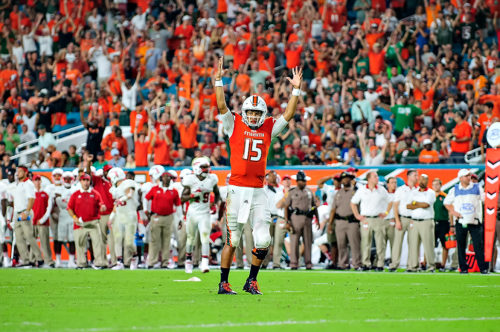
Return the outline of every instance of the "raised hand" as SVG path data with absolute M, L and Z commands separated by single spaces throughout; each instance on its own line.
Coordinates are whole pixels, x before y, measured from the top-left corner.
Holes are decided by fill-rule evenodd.
M 297 68 L 293 68 L 292 71 L 293 77 L 291 78 L 287 77 L 287 79 L 294 88 L 299 89 L 302 81 L 302 68 L 301 68 L 295 67 Z
M 223 75 L 228 71 L 223 68 L 223 57 L 220 57 L 219 60 L 217 69 L 215 73 L 215 79 L 216 81 L 221 80 Z

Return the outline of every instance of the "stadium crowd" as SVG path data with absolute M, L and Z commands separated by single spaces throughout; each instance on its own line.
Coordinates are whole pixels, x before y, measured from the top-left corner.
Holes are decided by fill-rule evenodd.
M 187 1 L 133 1 L 7 0 L 0 3 L 0 87 L 2 176 L 14 163 L 11 158 L 19 144 L 39 139 L 40 155 L 32 161 L 32 168 L 72 167 L 82 161 L 82 147 L 74 146 L 59 152 L 53 133 L 81 122 L 89 133 L 87 148 L 94 156 L 97 168 L 107 164 L 132 167 L 188 165 L 194 156 L 209 156 L 213 166 L 227 166 L 229 150 L 217 114 L 212 75 L 218 58 L 223 55 L 225 64 L 231 68 L 224 78 L 227 102 L 232 111 L 239 112 L 243 98 L 253 93 L 265 98 L 270 114 L 276 116 L 283 112 L 290 90 L 284 78 L 292 67 L 301 66 L 304 72 L 300 113 L 274 142 L 269 157 L 269 165 L 327 164 L 368 165 L 418 162 L 422 163 L 463 162 L 465 153 L 477 147 L 486 147 L 484 131 L 500 117 L 498 42 L 500 4 L 490 0 L 414 1 L 397 0 L 315 1 L 286 0 L 282 1 L 191 0 Z M 120 127 L 129 125 L 133 137 L 132 147 L 123 138 Z M 113 126 L 113 132 L 103 138 L 104 126 Z

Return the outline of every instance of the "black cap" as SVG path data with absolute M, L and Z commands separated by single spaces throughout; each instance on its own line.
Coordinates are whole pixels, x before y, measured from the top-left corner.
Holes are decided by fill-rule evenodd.
M 350 178 L 354 179 L 355 177 L 352 173 L 348 172 L 342 172 L 340 176 L 340 179 L 342 179 L 346 177 L 350 177 Z
M 299 171 L 296 176 L 296 181 L 307 181 L 307 178 L 304 172 L 303 171 Z

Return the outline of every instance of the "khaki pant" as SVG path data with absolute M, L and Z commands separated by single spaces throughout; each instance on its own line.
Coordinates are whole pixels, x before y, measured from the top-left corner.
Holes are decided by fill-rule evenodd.
M 163 216 L 153 214 L 151 218 L 151 237 L 149 245 L 148 266 L 151 267 L 158 262 L 159 258 L 159 252 L 162 252 L 162 261 L 161 267 L 168 267 L 168 262 L 170 255 L 170 245 L 171 241 L 172 229 L 173 215 Z
M 40 244 L 41 250 L 43 254 L 44 263 L 47 265 L 55 264 L 52 258 L 52 251 L 50 245 L 50 227 L 46 225 L 37 225 L 35 226 L 34 227 L 34 234 L 35 240 L 38 236 L 40 239 Z M 32 256 L 31 254 L 32 259 L 34 258 L 33 254 L 34 254 L 33 250 L 31 250 Z
M 391 253 L 394 246 L 395 232 L 395 223 L 394 219 L 389 220 L 385 219 L 384 218 L 386 234 L 385 241 L 386 245 L 388 240 L 389 241 Z
M 107 257 L 106 242 L 109 249 L 111 266 L 116 265 L 117 261 L 115 250 L 113 228 L 109 228 L 107 224 L 109 220 L 110 215 L 101 215 L 101 218 L 99 222 L 99 227 L 101 232 L 102 238 L 103 252 L 104 258 L 103 256 L 104 261 L 107 261 Z
M 179 221 L 177 221 L 172 223 L 172 232 L 176 233 L 177 242 L 178 262 L 178 266 L 182 266 L 185 264 L 186 254 L 186 243 L 187 239 L 186 226 L 184 222 L 181 222 L 181 229 L 178 229 L 179 223 Z
M 237 268 L 244 268 L 243 253 L 244 249 L 248 266 L 251 267 L 252 257 L 252 251 L 254 247 L 252 231 L 251 225 L 248 221 L 243 227 L 242 236 L 244 239 L 244 241 L 241 241 L 235 251 L 236 262 Z M 243 242 L 245 243 L 243 247 Z
M 18 218 L 20 218 L 20 214 L 16 214 L 15 219 L 14 229 L 14 233 L 16 238 L 16 245 L 18 249 L 20 256 L 24 264 L 30 263 L 30 253 L 28 249 L 28 244 L 33 252 L 34 257 L 36 261 L 42 261 L 42 255 L 40 249 L 37 244 L 34 234 L 33 226 L 31 220 L 26 220 L 18 221 Z M 33 215 L 30 216 L 33 218 Z
M 122 213 L 117 213 L 112 227 L 113 229 L 114 245 L 115 253 L 116 257 L 123 257 L 123 264 L 126 266 L 130 266 L 132 258 L 136 255 L 136 251 L 137 251 L 134 240 L 135 240 L 135 233 L 137 229 L 137 218 L 124 216 Z
M 74 237 L 76 250 L 77 260 L 77 267 L 86 267 L 87 263 L 87 240 L 90 235 L 94 256 L 95 261 L 95 265 L 99 267 L 107 267 L 106 261 L 103 260 L 103 253 L 102 236 L 101 231 L 99 227 L 99 220 L 91 220 L 93 221 L 84 222 L 83 226 L 79 228 L 74 230 Z
M 394 269 L 398 268 L 400 263 L 401 257 L 402 246 L 405 233 L 408 232 L 407 240 L 408 242 L 408 248 L 410 245 L 410 234 L 414 229 L 409 225 L 414 222 L 409 218 L 405 217 L 401 217 L 400 220 L 401 220 L 402 228 L 401 230 L 395 229 L 394 242 L 391 254 L 391 261 L 390 268 Z M 407 261 L 410 262 L 410 256 Z
M 290 234 L 290 268 L 298 268 L 299 252 L 300 238 L 303 237 L 304 251 L 304 260 L 306 268 L 312 268 L 311 256 L 312 244 L 313 240 L 312 229 L 312 220 L 302 215 L 292 215 L 291 220 L 291 224 L 293 228 L 294 232 Z
M 362 262 L 364 266 L 369 267 L 371 266 L 371 247 L 373 235 L 375 237 L 376 251 L 377 255 L 375 263 L 376 267 L 383 268 L 384 264 L 386 247 L 385 238 L 386 237 L 385 224 L 384 220 L 380 218 L 366 218 L 364 221 L 360 222 L 361 232 L 361 244 Z
M 352 265 L 355 269 L 361 267 L 361 261 L 360 242 L 361 238 L 360 231 L 360 224 L 356 222 L 349 222 L 346 220 L 335 219 L 335 231 L 339 256 L 338 261 L 338 266 L 341 268 L 349 268 L 349 253 L 348 244 L 351 250 Z
M 434 229 L 435 225 L 433 219 L 429 219 L 422 221 L 413 221 L 413 231 L 409 233 L 410 238 L 409 243 L 409 254 L 408 269 L 412 270 L 416 270 L 419 266 L 419 254 L 420 244 L 422 241 L 424 248 L 424 252 L 427 264 L 429 270 L 435 270 L 435 254 L 434 250 L 435 242 L 435 233 Z
M 269 251 L 262 265 L 263 268 L 267 267 L 270 261 L 272 256 L 273 263 L 273 267 L 279 268 L 280 266 L 282 250 L 284 241 L 286 234 L 286 229 L 284 228 L 285 224 L 283 218 L 278 217 L 275 223 L 270 223 L 270 234 L 273 242 L 272 243 L 273 248 L 272 253 Z

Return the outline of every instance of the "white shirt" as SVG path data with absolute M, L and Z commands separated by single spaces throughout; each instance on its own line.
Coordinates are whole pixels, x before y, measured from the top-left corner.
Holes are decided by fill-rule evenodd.
M 391 193 L 392 192 L 388 192 L 388 197 L 387 204 L 391 204 L 389 203 L 394 202 L 395 197 L 395 192 Z M 385 220 L 391 220 L 395 218 L 394 215 L 394 210 L 392 207 L 388 214 L 385 218 Z
M 373 190 L 369 189 L 367 185 L 358 188 L 351 200 L 351 203 L 360 204 L 360 214 L 363 216 L 373 217 L 377 216 L 381 213 L 385 212 L 387 208 L 388 195 L 386 189 L 378 184 Z
M 48 146 L 53 145 L 55 146 L 56 145 L 56 141 L 52 133 L 46 132 L 43 136 L 39 136 L 38 140 L 39 142 L 39 146 L 46 149 Z
M 36 195 L 35 194 L 35 189 L 34 185 L 31 180 L 25 180 L 27 181 L 18 182 L 15 187 L 12 193 L 14 206 L 14 213 L 20 213 L 28 208 L 28 199 L 35 199 Z
M 280 200 L 284 197 L 284 186 L 280 185 L 274 187 L 274 192 L 270 189 L 268 185 L 264 186 L 264 190 L 266 193 L 268 200 L 268 207 L 271 215 L 276 215 L 282 218 L 284 218 L 284 208 L 279 209 L 276 205 L 277 205 Z
M 398 204 L 398 209 L 400 217 L 401 216 L 410 218 L 412 210 L 408 210 L 406 206 L 411 203 L 414 199 L 413 198 L 413 192 L 417 190 L 416 187 L 410 188 L 409 186 L 405 184 L 397 189 L 395 194 L 394 203 L 394 204 Z
M 421 203 L 426 203 L 430 206 L 426 208 L 419 208 L 412 210 L 411 215 L 412 219 L 434 219 L 434 210 L 433 205 L 436 199 L 436 193 L 431 189 L 427 188 L 425 191 L 415 190 L 413 194 L 413 201 Z
M 321 190 L 322 197 L 325 193 L 326 195 L 326 199 L 325 201 L 330 208 L 331 209 L 332 204 L 333 206 L 333 201 L 335 196 L 338 191 L 338 190 L 334 185 L 324 184 L 323 183 L 323 187 Z
M 125 84 L 121 84 L 122 98 L 122 102 L 125 107 L 132 111 L 136 108 L 137 97 L 138 85 L 135 81 L 134 86 L 133 84 L 129 90 Z
M 144 12 L 144 13 L 140 15 L 136 15 L 132 18 L 131 23 L 135 28 L 137 30 L 145 30 L 146 28 L 146 19 L 147 11 Z
M 37 50 L 34 37 L 34 33 L 29 33 L 31 34 L 26 34 L 22 36 L 22 40 L 23 46 L 25 53 L 36 52 Z
M 370 157 L 372 156 L 368 153 L 365 154 L 364 163 L 364 165 L 369 166 L 378 166 L 383 164 L 384 160 L 384 156 L 381 151 L 374 157 Z
M 51 35 L 44 35 L 37 37 L 37 38 L 40 48 L 39 52 L 41 56 L 52 56 L 53 54 L 52 48 L 53 44 L 53 39 Z

